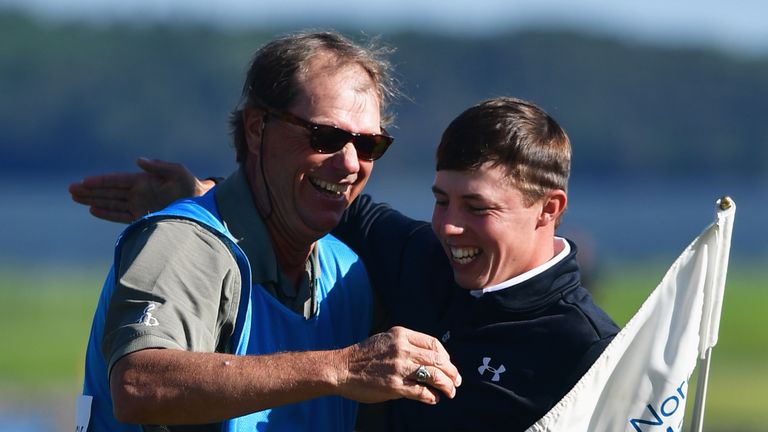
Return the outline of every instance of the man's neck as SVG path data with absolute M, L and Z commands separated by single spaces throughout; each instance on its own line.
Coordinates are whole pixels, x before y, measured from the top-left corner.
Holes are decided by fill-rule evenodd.
M 283 273 L 296 288 L 301 281 L 306 273 L 306 263 L 314 247 L 315 243 L 297 242 L 287 240 L 273 232 L 267 224 L 272 244 L 279 267 Z
M 266 228 L 280 270 L 286 276 L 293 286 L 297 287 L 306 273 L 306 263 L 314 247 L 315 242 L 320 238 L 303 236 L 294 229 L 289 228 L 285 222 L 281 220 L 280 213 L 275 211 L 273 204 L 267 195 L 266 186 L 257 179 L 251 178 L 254 172 L 254 161 L 250 160 L 246 162 L 246 174 L 255 206 Z M 259 194 L 258 190 L 264 190 L 265 194 Z
M 547 270 L 566 258 L 571 249 L 570 246 L 564 238 L 556 237 L 553 236 L 552 246 L 553 254 L 551 258 L 537 266 L 525 272 L 493 286 L 471 291 L 470 294 L 476 297 L 479 297 L 486 293 L 503 290 L 519 284 Z

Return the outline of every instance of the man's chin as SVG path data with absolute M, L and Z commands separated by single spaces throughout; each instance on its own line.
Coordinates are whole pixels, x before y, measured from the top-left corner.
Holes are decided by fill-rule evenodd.
M 459 287 L 468 291 L 475 290 L 479 290 L 483 288 L 482 284 L 475 278 L 468 275 L 464 275 L 460 272 L 454 269 L 454 280 Z
M 343 212 L 336 215 L 319 215 L 316 217 L 309 220 L 306 225 L 309 229 L 317 233 L 319 238 L 331 232 L 340 223 L 343 213 Z

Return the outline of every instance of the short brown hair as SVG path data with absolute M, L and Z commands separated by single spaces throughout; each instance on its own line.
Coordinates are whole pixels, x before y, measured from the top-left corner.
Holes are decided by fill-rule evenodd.
M 311 59 L 320 53 L 330 54 L 339 67 L 351 64 L 357 64 L 365 70 L 375 85 L 382 115 L 382 127 L 387 126 L 395 117 L 388 111 L 390 101 L 399 94 L 396 81 L 392 75 L 390 63 L 385 58 L 392 50 L 378 45 L 376 40 L 372 40 L 364 47 L 356 44 L 338 33 L 332 32 L 306 32 L 285 36 L 271 41 L 257 51 L 248 71 L 239 106 L 230 114 L 230 126 L 236 152 L 237 162 L 244 162 L 248 153 L 242 116 L 243 109 L 258 106 L 257 100 L 277 109 L 285 109 L 295 101 L 300 91 L 299 81 L 306 72 Z
M 437 150 L 436 170 L 456 170 L 460 171 L 477 169 L 488 162 L 507 169 L 510 182 L 523 194 L 526 204 L 530 205 L 542 198 L 549 190 L 560 189 L 566 191 L 570 173 L 571 149 L 570 142 L 565 132 L 553 118 L 535 104 L 515 98 L 501 97 L 484 101 L 466 110 L 453 120 L 444 132 Z

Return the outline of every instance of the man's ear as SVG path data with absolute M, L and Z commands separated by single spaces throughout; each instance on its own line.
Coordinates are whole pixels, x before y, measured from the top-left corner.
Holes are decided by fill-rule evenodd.
M 253 155 L 259 155 L 262 136 L 264 131 L 264 126 L 265 118 L 264 113 L 260 110 L 252 108 L 246 108 L 241 113 L 244 126 L 245 138 L 249 153 Z
M 567 195 L 565 191 L 556 188 L 555 190 L 549 191 L 542 200 L 542 210 L 539 216 L 537 227 L 543 227 L 552 224 L 556 225 L 560 217 L 563 213 L 567 205 Z

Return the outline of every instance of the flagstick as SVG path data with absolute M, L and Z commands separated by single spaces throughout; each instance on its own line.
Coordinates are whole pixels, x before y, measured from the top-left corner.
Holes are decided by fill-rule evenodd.
M 696 385 L 696 392 L 692 416 L 692 425 L 689 432 L 701 432 L 703 429 L 703 422 L 706 394 L 710 368 L 711 354 L 712 348 L 710 347 L 706 350 L 704 358 L 699 359 L 697 366 L 699 372 Z
M 706 349 L 703 358 L 698 359 L 697 366 L 699 372 L 697 380 L 696 393 L 692 415 L 692 424 L 689 432 L 701 432 L 703 429 L 703 421 L 707 388 L 710 368 L 712 347 L 711 346 Z M 723 196 L 717 202 L 719 209 L 723 212 L 733 206 L 733 200 L 728 196 Z

